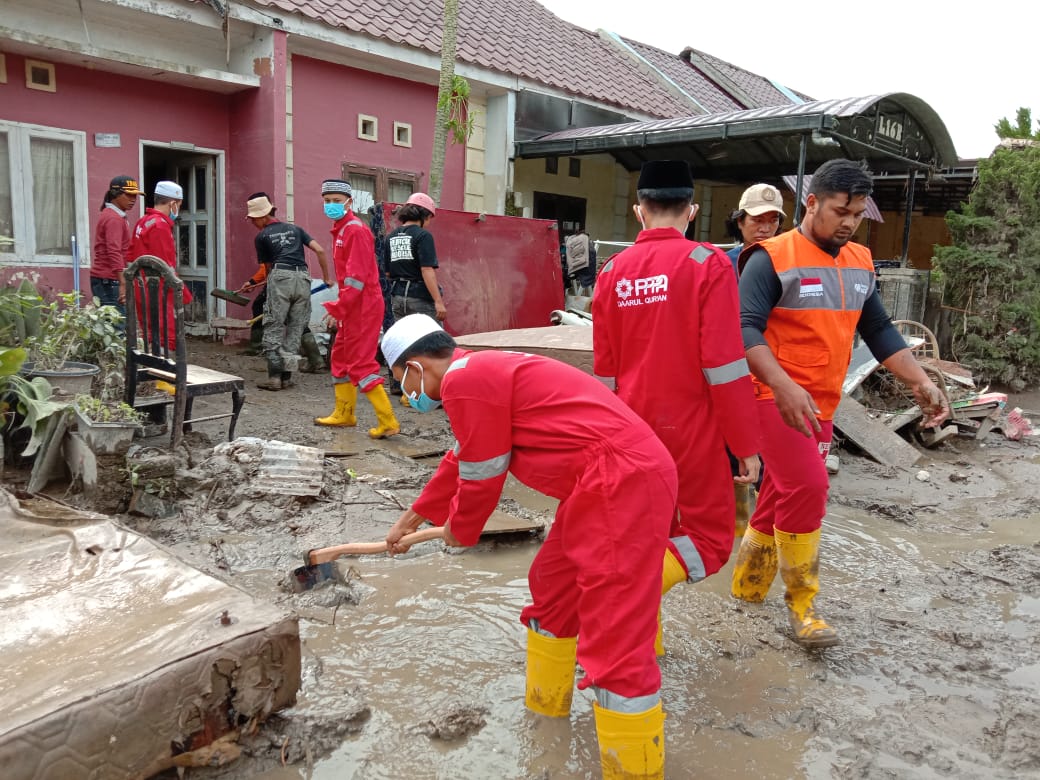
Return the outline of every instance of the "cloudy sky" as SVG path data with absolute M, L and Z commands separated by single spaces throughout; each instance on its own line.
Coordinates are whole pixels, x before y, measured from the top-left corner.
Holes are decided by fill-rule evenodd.
M 961 158 L 987 156 L 997 141 L 993 126 L 1000 117 L 1013 117 L 1019 105 L 1033 108 L 1034 124 L 1040 117 L 1040 40 L 1036 35 L 1038 12 L 1035 0 L 961 4 L 934 0 L 873 0 L 869 2 L 769 3 L 759 0 L 739 2 L 643 2 L 612 0 L 538 0 L 561 18 L 591 30 L 604 28 L 676 54 L 689 45 L 820 99 L 854 97 L 905 91 L 926 100 L 944 120 Z

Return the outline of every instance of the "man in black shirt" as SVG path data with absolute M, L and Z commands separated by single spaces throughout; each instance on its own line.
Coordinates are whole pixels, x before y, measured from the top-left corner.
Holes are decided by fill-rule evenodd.
M 266 298 L 264 312 L 263 350 L 267 361 L 268 380 L 257 383 L 258 388 L 277 391 L 293 385 L 291 375 L 297 364 L 302 334 L 310 319 L 311 276 L 304 253 L 305 246 L 317 255 L 323 281 L 332 286 L 325 250 L 301 228 L 290 223 L 279 222 L 275 217 L 275 208 L 265 194 L 247 200 L 247 217 L 259 231 L 254 241 L 258 262 L 268 267 Z

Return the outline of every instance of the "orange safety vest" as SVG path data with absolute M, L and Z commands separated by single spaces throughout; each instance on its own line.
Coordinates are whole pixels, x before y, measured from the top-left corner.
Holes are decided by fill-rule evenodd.
M 841 398 L 843 384 L 851 358 L 854 336 L 866 300 L 875 292 L 876 278 L 870 250 L 862 245 L 849 243 L 842 247 L 837 257 L 833 257 L 804 236 L 796 228 L 758 244 L 769 254 L 782 286 L 780 299 L 770 313 L 764 335 L 767 343 L 780 365 L 793 380 L 812 395 L 824 420 L 831 420 Z M 757 397 L 773 397 L 770 388 L 753 377 Z

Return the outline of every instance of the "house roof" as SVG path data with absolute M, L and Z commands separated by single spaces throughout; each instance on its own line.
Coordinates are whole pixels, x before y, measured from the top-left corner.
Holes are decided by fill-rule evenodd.
M 812 102 L 812 98 L 790 90 L 784 91 L 774 82 L 767 78 L 751 72 L 704 52 L 688 47 L 678 56 L 676 68 L 687 68 L 703 75 L 717 84 L 722 89 L 729 91 L 740 104 L 737 108 L 751 108 L 784 105 L 801 102 Z
M 889 172 L 943 167 L 956 164 L 956 153 L 948 131 L 938 114 L 920 98 L 902 92 L 883 95 L 760 108 L 733 112 L 562 130 L 517 144 L 517 157 L 525 158 L 610 152 L 628 170 L 637 170 L 647 159 L 687 159 L 696 175 L 721 181 L 743 181 L 768 175 L 791 174 L 797 165 L 800 144 L 804 139 L 807 163 L 813 167 L 833 157 L 864 159 L 877 169 Z
M 720 113 L 754 107 L 742 104 L 701 73 L 675 55 L 649 45 L 630 39 L 625 38 L 621 40 L 685 92 L 695 99 L 702 109 L 702 113 Z M 762 105 L 773 105 L 791 103 L 789 99 L 784 98 L 772 103 L 767 103 Z M 687 109 L 686 114 L 692 113 Z
M 510 0 L 507 12 L 499 0 L 460 0 L 457 60 L 530 80 L 573 94 L 649 116 L 668 117 L 688 115 L 692 106 L 651 76 L 645 74 L 597 34 L 562 20 L 534 0 Z M 357 0 L 348 4 L 338 0 L 253 0 L 257 5 L 299 15 L 340 28 L 435 53 L 440 53 L 443 0 L 433 0 L 420 4 L 406 0 Z

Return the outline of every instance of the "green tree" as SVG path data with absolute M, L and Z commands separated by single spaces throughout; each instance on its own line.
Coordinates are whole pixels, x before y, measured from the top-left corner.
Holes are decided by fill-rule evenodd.
M 473 119 L 468 110 L 468 100 L 470 89 L 468 82 L 454 73 L 457 44 L 458 12 L 458 0 L 444 0 L 442 46 L 433 146 L 428 193 L 435 203 L 439 204 L 442 192 L 447 143 L 450 137 L 452 143 L 465 143 L 472 131 Z
M 954 310 L 953 346 L 955 358 L 971 366 L 982 378 L 1018 390 L 1040 382 L 1040 143 L 1029 142 L 997 148 L 990 158 L 979 161 L 977 185 L 960 213 L 949 212 L 946 218 L 953 240 L 952 246 L 936 248 L 935 266 L 942 280 L 944 305 Z M 1018 130 L 1031 125 L 1028 109 L 1018 113 Z
M 1040 140 L 1040 122 L 1038 122 L 1038 129 L 1034 133 L 1032 125 L 1031 110 L 1025 107 L 1020 107 L 1016 113 L 1016 118 L 1014 126 L 1007 118 L 1001 118 L 995 126 L 996 133 L 1002 139 L 1019 139 Z

